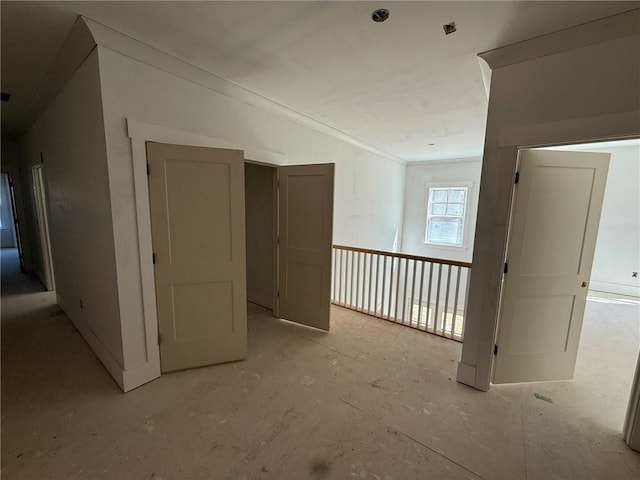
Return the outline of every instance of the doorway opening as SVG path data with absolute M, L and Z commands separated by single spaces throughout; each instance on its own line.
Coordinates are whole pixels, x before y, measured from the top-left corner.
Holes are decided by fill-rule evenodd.
M 17 257 L 20 271 L 24 274 L 25 270 L 20 227 L 18 220 L 15 199 L 15 192 L 11 175 L 12 174 L 4 172 L 0 174 L 0 240 L 3 251 L 3 257 Z
M 328 331 L 330 327 L 330 307 L 332 272 L 332 239 L 334 164 L 317 164 L 274 166 L 245 161 L 245 192 L 247 271 L 247 297 L 249 301 L 270 309 L 275 317 Z
M 277 257 L 277 168 L 267 165 L 245 161 L 245 203 L 246 237 L 247 301 L 265 308 L 275 316 L 277 289 L 276 267 Z
M 601 152 L 611 154 L 597 238 L 575 374 L 575 382 L 585 386 L 587 391 L 603 390 L 601 399 L 593 395 L 585 397 L 585 409 L 601 418 L 602 422 L 618 432 L 622 431 L 640 346 L 640 281 L 638 272 L 640 265 L 640 197 L 639 189 L 640 170 L 640 139 L 614 141 L 548 148 L 559 151 Z
M 640 262 L 640 196 L 638 192 L 638 181 L 640 177 L 640 139 L 541 148 L 535 150 L 580 152 L 610 155 L 608 173 L 604 190 L 591 271 L 583 285 L 587 287 L 584 314 L 577 320 L 582 321 L 582 331 L 578 330 L 578 346 L 572 380 L 555 382 L 541 380 L 537 383 L 521 384 L 523 390 L 532 394 L 535 401 L 553 402 L 558 410 L 567 409 L 563 414 L 567 420 L 580 419 L 584 424 L 597 429 L 600 438 L 619 439 L 622 432 L 640 344 L 640 284 L 637 273 Z M 508 301 L 503 295 L 496 343 L 499 347 L 494 362 L 494 381 L 501 351 L 508 348 L 524 350 L 524 343 L 517 347 L 506 338 L 504 316 Z M 510 245 L 516 234 L 513 219 L 508 241 Z M 509 262 L 509 273 L 513 273 L 513 265 Z M 514 211 L 517 216 L 517 206 L 513 206 Z M 562 344 L 566 344 L 569 340 L 563 339 Z

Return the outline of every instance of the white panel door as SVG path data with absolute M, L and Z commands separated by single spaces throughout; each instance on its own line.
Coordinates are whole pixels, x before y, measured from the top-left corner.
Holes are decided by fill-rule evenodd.
M 332 247 L 334 164 L 320 164 L 279 167 L 278 221 L 279 225 L 278 264 L 278 290 L 276 315 L 285 319 L 328 331 L 330 326 L 331 255 Z
M 247 354 L 244 188 L 244 160 L 242 151 L 163 144 L 148 142 L 147 147 L 152 234 L 155 262 L 154 266 L 160 347 L 161 370 L 165 372 L 244 359 Z
M 493 383 L 504 383 L 561 380 L 573 378 L 574 371 L 586 300 L 609 161 L 609 154 L 535 150 L 521 151 L 521 158 L 511 228 L 498 337 Z

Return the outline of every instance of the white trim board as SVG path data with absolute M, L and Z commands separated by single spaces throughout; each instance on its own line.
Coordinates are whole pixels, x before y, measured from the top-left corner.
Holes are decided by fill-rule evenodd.
M 123 391 L 127 391 L 124 380 L 125 372 L 119 361 L 115 359 L 109 350 L 95 334 L 91 330 L 87 324 L 72 314 L 72 310 L 64 298 L 60 293 L 56 291 L 56 299 L 58 306 L 62 309 L 83 338 L 89 345 L 91 349 L 99 359 L 110 375 Z
M 626 36 L 630 36 L 640 32 L 640 9 L 634 7 L 632 2 L 629 10 L 604 18 L 596 19 L 551 33 L 479 53 L 479 57 L 485 60 L 492 70 L 509 65 L 560 53 L 579 48 L 604 42 Z
M 591 290 L 601 292 L 627 296 L 640 297 L 640 286 L 618 284 L 609 282 L 596 281 L 590 281 L 589 288 Z
M 433 166 L 452 165 L 472 163 L 482 163 L 482 156 L 477 157 L 453 158 L 449 159 L 427 160 L 417 161 L 413 161 L 407 162 L 407 167 L 416 167 Z
M 250 160 L 260 164 L 275 165 L 287 165 L 287 155 L 278 152 L 274 152 L 249 146 L 240 145 L 226 140 L 217 139 L 172 128 L 133 119 L 127 117 L 127 123 L 128 135 L 131 139 L 143 137 L 146 141 L 153 141 L 164 143 L 229 149 L 244 150 L 244 155 L 246 160 Z M 146 163 L 146 153 L 145 155 L 145 165 Z

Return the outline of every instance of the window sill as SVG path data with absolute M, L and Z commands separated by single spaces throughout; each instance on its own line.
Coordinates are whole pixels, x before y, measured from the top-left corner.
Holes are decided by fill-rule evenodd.
M 456 246 L 444 244 L 439 244 L 427 242 L 423 241 L 422 244 L 426 246 L 441 249 L 447 251 L 465 252 L 468 251 L 468 246 L 465 245 L 461 246 Z

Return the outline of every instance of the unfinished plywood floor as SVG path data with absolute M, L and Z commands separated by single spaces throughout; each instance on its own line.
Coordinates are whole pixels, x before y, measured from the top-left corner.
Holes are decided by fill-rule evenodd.
M 27 293 L 36 287 L 6 293 L 2 300 L 2 478 L 7 479 L 288 479 L 530 479 L 634 479 L 640 477 L 640 455 L 626 448 L 619 437 L 634 359 L 622 361 L 621 348 L 637 348 L 637 323 L 626 321 L 627 334 L 606 345 L 608 356 L 597 358 L 604 369 L 580 373 L 576 382 L 496 387 L 484 394 L 454 382 L 461 345 L 336 307 L 332 311 L 332 333 L 324 333 L 271 318 L 265 310 L 249 304 L 250 357 L 247 361 L 169 374 L 124 396 L 57 306 L 52 293 Z M 586 330 L 580 361 L 601 355 L 598 328 L 592 336 Z M 621 306 L 589 302 L 594 324 L 602 323 L 598 316 Z M 616 386 L 601 384 L 599 376 L 606 372 L 615 375 Z M 534 397 L 535 391 L 553 399 L 553 404 Z

